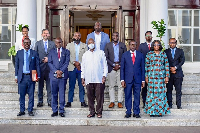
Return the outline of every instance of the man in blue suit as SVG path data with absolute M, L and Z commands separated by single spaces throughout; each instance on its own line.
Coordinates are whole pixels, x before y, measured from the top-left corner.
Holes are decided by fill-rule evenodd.
M 99 49 L 104 51 L 106 44 L 110 42 L 110 40 L 108 34 L 105 33 L 101 31 L 101 29 L 102 27 L 100 22 L 96 22 L 94 27 L 95 31 L 87 35 L 86 44 L 88 44 L 88 41 L 91 37 L 95 42 L 95 48 L 96 50 Z
M 140 112 L 140 107 L 139 109 L 140 101 L 140 95 L 141 87 L 144 87 L 145 85 L 145 70 L 144 57 L 142 53 L 136 50 L 136 42 L 133 40 L 129 42 L 129 46 L 130 50 L 126 52 L 122 55 L 121 62 L 120 74 L 121 84 L 124 89 L 125 96 L 125 100 L 126 112 L 125 118 L 127 118 L 131 117 L 132 101 L 132 90 L 134 95 L 133 110 L 133 117 L 140 118 L 141 118 L 139 114 Z
M 61 117 L 65 117 L 64 113 L 65 99 L 65 94 L 66 86 L 68 75 L 68 68 L 70 57 L 70 51 L 62 47 L 62 39 L 60 38 L 56 38 L 55 40 L 56 48 L 51 49 L 48 56 L 48 63 L 50 70 L 49 76 L 50 80 L 51 89 L 52 95 L 52 103 L 51 105 L 53 113 L 51 116 L 54 117 L 54 116 L 58 116 L 58 92 L 59 94 L 59 114 Z
M 29 116 L 34 116 L 33 112 L 34 100 L 35 81 L 32 81 L 32 70 L 36 70 L 38 75 L 38 78 L 35 80 L 38 81 L 40 77 L 40 75 L 39 56 L 37 52 L 31 49 L 30 50 L 31 41 L 29 38 L 25 38 L 23 42 L 24 46 L 24 49 L 18 51 L 16 55 L 15 62 L 15 82 L 18 83 L 18 88 L 20 96 L 20 112 L 16 115 L 19 116 L 25 115 L 25 95 L 28 94 L 29 96 L 28 108 L 28 112 Z

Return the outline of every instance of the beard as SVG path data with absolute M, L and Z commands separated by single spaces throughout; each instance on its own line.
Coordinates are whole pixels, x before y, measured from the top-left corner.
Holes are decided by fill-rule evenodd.
M 74 43 L 79 44 L 80 43 L 80 39 L 75 39 L 73 38 Z
M 101 32 L 101 28 L 96 28 L 95 32 L 96 31 L 97 32 Z

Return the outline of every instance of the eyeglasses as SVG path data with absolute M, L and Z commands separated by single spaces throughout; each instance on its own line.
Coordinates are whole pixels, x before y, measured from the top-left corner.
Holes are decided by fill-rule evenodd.
M 160 46 L 160 44 L 154 44 L 154 46 Z
M 146 35 L 146 37 L 152 37 L 152 35 Z
M 31 42 L 24 42 L 24 44 L 29 43 Z
M 176 42 L 169 42 L 169 44 L 176 44 Z

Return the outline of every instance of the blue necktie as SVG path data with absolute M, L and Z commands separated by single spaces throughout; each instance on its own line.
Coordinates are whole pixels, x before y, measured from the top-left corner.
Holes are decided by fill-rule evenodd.
M 172 49 L 172 57 L 174 60 L 174 49 Z
M 45 51 L 47 54 L 47 42 L 45 42 L 44 49 L 45 47 Z
M 26 71 L 29 71 L 29 61 L 28 50 L 26 53 Z

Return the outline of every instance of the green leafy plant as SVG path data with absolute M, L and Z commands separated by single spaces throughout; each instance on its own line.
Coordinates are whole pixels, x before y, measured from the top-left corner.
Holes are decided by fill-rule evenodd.
M 13 56 L 11 55 L 15 56 L 16 55 L 15 46 L 12 46 L 8 51 L 8 56 Z
M 165 48 L 165 44 L 162 40 L 163 35 L 164 36 L 166 29 L 166 25 L 163 18 L 162 20 L 161 18 L 161 21 L 152 21 L 151 24 L 153 25 L 152 28 L 157 30 L 158 33 L 159 34 L 155 36 L 158 37 L 159 37 L 162 45 L 163 47 L 162 51 L 163 50 L 164 52 Z
M 17 31 L 23 32 L 22 31 L 23 24 L 18 24 L 18 26 L 16 30 Z M 29 28 L 29 26 L 27 25 L 23 25 L 25 26 Z

